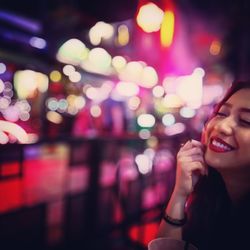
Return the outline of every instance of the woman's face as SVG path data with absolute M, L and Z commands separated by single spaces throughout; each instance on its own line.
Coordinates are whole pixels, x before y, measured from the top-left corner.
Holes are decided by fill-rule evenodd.
M 207 164 L 218 170 L 227 169 L 243 169 L 246 167 L 250 167 L 250 89 L 241 89 L 230 97 L 220 108 L 213 118 L 208 123 L 204 132 L 205 146 L 206 144 L 205 160 Z

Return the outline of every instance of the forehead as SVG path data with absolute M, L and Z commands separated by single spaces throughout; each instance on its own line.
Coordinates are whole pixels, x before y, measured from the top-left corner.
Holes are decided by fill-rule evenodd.
M 232 104 L 233 106 L 250 108 L 250 88 L 244 88 L 246 89 L 242 89 L 233 94 L 226 102 L 227 103 Z

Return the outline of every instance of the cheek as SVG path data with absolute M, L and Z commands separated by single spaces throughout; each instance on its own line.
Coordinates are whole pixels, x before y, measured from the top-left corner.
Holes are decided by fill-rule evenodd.
M 250 158 L 250 153 L 249 155 L 250 149 L 250 132 L 246 133 L 241 133 L 239 134 L 238 132 L 237 136 L 237 140 L 240 145 L 238 146 L 242 145 L 240 146 L 243 147 L 248 153 L 248 154 Z

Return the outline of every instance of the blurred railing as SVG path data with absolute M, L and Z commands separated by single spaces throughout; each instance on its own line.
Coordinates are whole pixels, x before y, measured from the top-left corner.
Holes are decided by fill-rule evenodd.
M 76 248 L 79 243 L 87 247 L 92 247 L 94 243 L 97 250 L 100 245 L 95 239 L 99 238 L 107 245 L 107 249 L 112 249 L 110 245 L 116 237 L 118 244 L 136 244 L 145 238 L 146 232 L 142 228 L 136 237 L 136 241 L 132 242 L 130 232 L 132 227 L 136 225 L 145 225 L 151 222 L 155 222 L 159 221 L 162 209 L 169 197 L 173 184 L 175 173 L 175 162 L 174 155 L 179 146 L 179 142 L 183 140 L 183 137 L 167 138 L 158 138 L 158 144 L 153 146 L 149 146 L 147 140 L 135 137 L 129 137 L 76 138 L 67 138 L 47 139 L 41 140 L 33 144 L 16 144 L 0 145 L 0 152 L 8 152 L 5 154 L 1 154 L 0 163 L 3 166 L 11 161 L 17 162 L 25 168 L 25 161 L 28 156 L 27 152 L 31 149 L 47 146 L 51 147 L 62 144 L 66 145 L 68 154 L 65 158 L 67 161 L 67 168 L 72 170 L 82 168 L 86 168 L 89 173 L 88 183 L 87 187 L 83 192 L 64 195 L 64 208 L 65 212 L 63 221 L 63 230 L 64 234 L 61 243 L 63 247 Z M 147 172 L 141 173 L 138 165 L 135 160 L 137 155 L 142 155 L 148 148 L 153 149 L 154 154 L 152 162 L 152 169 Z M 25 178 L 24 173 L 17 176 L 8 176 L 16 178 Z M 136 249 L 140 249 L 138 244 Z M 146 247 L 141 244 L 141 248 Z

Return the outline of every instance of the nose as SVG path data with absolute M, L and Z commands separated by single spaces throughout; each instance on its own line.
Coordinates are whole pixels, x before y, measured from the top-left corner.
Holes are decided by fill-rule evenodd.
M 227 117 L 226 117 L 217 123 L 214 128 L 220 133 L 226 135 L 232 135 L 234 132 L 236 125 L 236 123 L 233 117 L 229 116 Z

